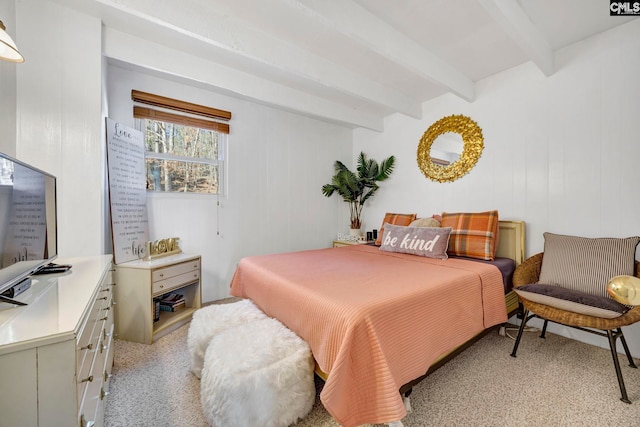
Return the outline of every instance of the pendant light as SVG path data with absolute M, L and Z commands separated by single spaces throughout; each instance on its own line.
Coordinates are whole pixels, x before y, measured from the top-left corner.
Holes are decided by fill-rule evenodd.
M 17 49 L 16 45 L 10 36 L 5 32 L 6 28 L 1 20 L 0 22 L 0 59 L 12 62 L 19 63 L 24 62 L 24 58 Z

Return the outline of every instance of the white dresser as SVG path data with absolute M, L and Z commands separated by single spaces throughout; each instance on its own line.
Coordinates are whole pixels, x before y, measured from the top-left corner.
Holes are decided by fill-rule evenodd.
M 16 298 L 29 304 L 18 307 L 0 302 L 0 426 L 42 427 L 47 426 L 102 426 L 105 402 L 113 360 L 113 291 L 111 255 L 61 259 L 55 262 L 73 265 L 69 273 L 34 276 L 31 288 Z

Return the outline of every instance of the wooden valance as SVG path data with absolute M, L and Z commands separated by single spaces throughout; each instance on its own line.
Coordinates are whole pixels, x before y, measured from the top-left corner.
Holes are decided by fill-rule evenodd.
M 154 106 L 183 112 L 196 115 L 207 117 L 219 120 L 223 120 L 227 121 L 231 119 L 231 112 L 214 108 L 191 103 L 157 95 L 135 90 L 132 90 L 131 96 L 133 101 L 136 102 Z

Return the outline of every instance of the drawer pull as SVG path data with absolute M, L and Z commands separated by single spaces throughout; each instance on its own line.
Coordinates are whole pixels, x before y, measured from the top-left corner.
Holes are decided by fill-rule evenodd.
M 87 382 L 92 382 L 93 380 L 93 375 L 90 375 L 90 376 L 80 381 L 80 383 Z
M 104 311 L 109 311 L 111 308 L 111 306 L 103 308 Z
M 80 423 L 81 427 L 94 427 L 95 425 L 95 421 L 87 421 L 84 416 L 84 414 L 82 414 L 80 421 Z
M 101 354 L 104 351 L 108 350 L 109 347 L 106 345 L 101 345 L 100 350 Z
M 105 371 L 104 374 L 104 380 L 105 382 L 112 377 L 112 374 L 110 374 Z
M 103 388 L 101 388 L 101 390 L 100 399 L 102 400 L 111 393 L 107 391 L 106 390 L 105 392 Z
M 93 343 L 89 343 L 88 345 L 80 348 L 80 350 L 91 350 L 93 347 Z
M 106 297 L 97 298 L 96 301 L 101 300 L 105 300 L 109 299 L 105 296 Z
M 102 317 L 104 318 L 99 319 L 99 321 L 106 321 L 108 319 L 108 315 L 107 317 Z
M 164 277 L 164 275 L 165 274 L 161 273 L 160 272 L 159 277 Z

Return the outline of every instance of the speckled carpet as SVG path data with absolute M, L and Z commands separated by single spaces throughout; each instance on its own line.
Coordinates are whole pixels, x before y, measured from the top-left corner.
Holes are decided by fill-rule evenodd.
M 516 358 L 509 357 L 514 341 L 492 332 L 416 386 L 411 396 L 412 411 L 402 421 L 405 427 L 456 426 L 640 426 L 640 369 L 631 369 L 621 354 L 620 361 L 631 405 L 621 402 L 618 385 L 609 351 L 548 333 L 545 341 L 535 333 L 525 333 Z M 200 407 L 199 382 L 190 372 L 186 341 L 188 329 L 186 325 L 159 340 L 151 346 L 116 340 L 115 363 L 110 393 L 106 400 L 105 427 L 193 427 L 206 426 Z M 310 414 L 295 426 L 338 426 L 317 399 Z M 317 379 L 316 386 L 319 395 L 323 383 Z

